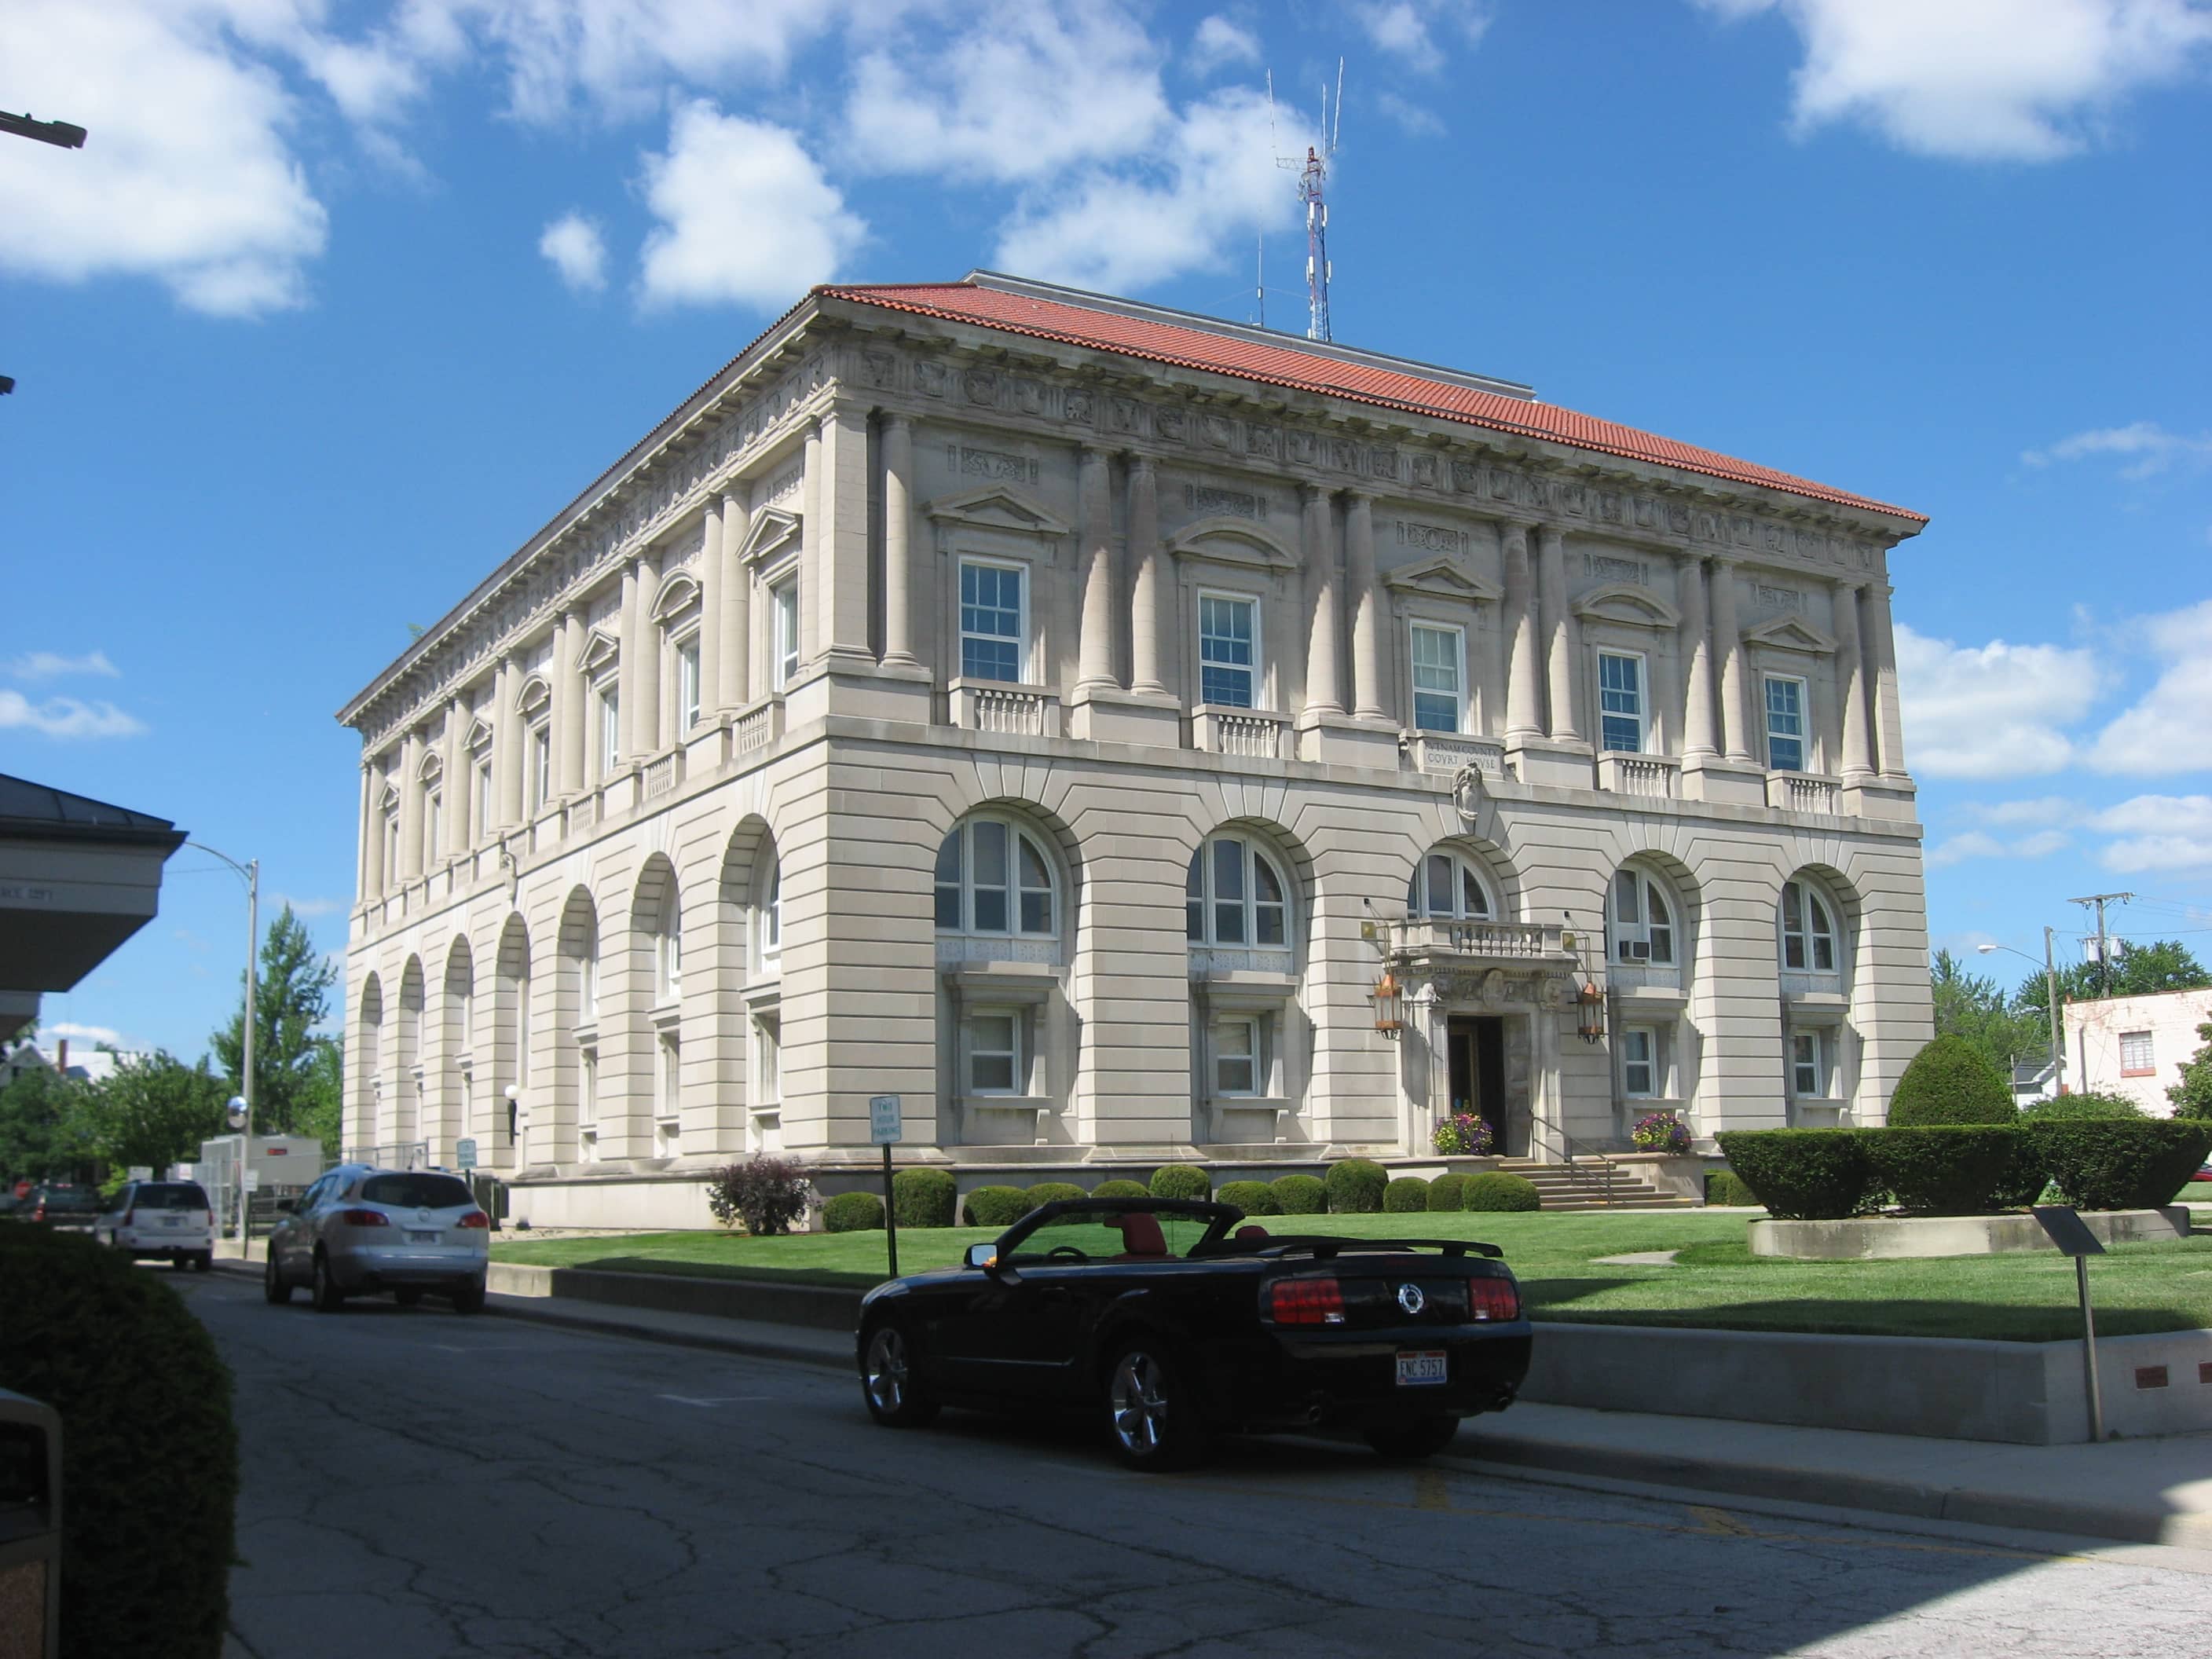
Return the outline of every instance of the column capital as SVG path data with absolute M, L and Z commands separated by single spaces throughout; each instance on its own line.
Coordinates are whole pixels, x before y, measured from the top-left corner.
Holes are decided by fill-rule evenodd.
M 891 410 L 880 410 L 881 418 L 886 429 L 896 430 L 910 430 L 913 424 L 912 417 L 902 412 Z
M 1376 493 L 1369 489 L 1356 486 L 1343 489 L 1339 492 L 1347 503 L 1358 502 L 1371 506 L 1376 498 Z
M 1317 501 L 1328 500 L 1334 492 L 1328 486 L 1308 480 L 1300 482 L 1298 490 L 1302 502 L 1310 506 Z
M 1135 450 L 1127 450 L 1121 452 L 1133 477 L 1149 477 L 1154 475 L 1156 469 L 1155 459 L 1147 453 Z
M 1085 465 L 1107 463 L 1111 459 L 1111 452 L 1103 444 L 1096 441 L 1085 440 L 1078 442 L 1075 447 L 1080 459 Z

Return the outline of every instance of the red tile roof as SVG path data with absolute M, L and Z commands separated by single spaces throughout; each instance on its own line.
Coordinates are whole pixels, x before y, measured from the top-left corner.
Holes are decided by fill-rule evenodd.
M 994 286 L 971 279 L 957 283 L 819 286 L 818 295 L 1083 347 L 1455 421 L 1497 431 L 1689 471 L 1924 524 L 1925 515 L 1708 450 L 1551 404 L 1489 392 L 1449 380 L 1309 351 L 1285 336 L 1282 341 L 1253 339 L 1247 331 L 1218 331 Z

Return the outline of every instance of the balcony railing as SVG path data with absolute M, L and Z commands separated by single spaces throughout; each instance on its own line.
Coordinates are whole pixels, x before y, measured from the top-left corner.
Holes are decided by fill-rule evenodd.
M 1487 778 L 1504 779 L 1507 775 L 1502 744 L 1486 739 L 1430 732 L 1416 732 L 1407 744 L 1413 769 L 1425 774 L 1455 776 L 1470 765 Z
M 1840 782 L 1835 779 L 1800 773 L 1777 772 L 1768 775 L 1768 799 L 1771 808 L 1798 812 L 1834 815 L 1840 811 Z
M 732 724 L 734 753 L 742 755 L 769 747 L 781 736 L 783 730 L 784 704 L 779 694 L 738 713 Z
M 642 779 L 642 794 L 650 798 L 673 791 L 680 784 L 683 775 L 683 752 L 679 750 L 655 757 L 646 763 Z
M 1380 921 L 1385 947 L 1392 959 L 1408 958 L 1530 962 L 1576 958 L 1574 948 L 1565 941 L 1571 930 L 1555 924 L 1440 920 L 1407 920 Z
M 1037 737 L 1060 736 L 1060 705 L 1058 696 L 1039 686 L 955 679 L 949 685 L 953 724 L 964 729 L 983 732 Z
M 1194 746 L 1201 751 L 1227 756 L 1271 760 L 1282 758 L 1283 736 L 1288 724 L 1285 716 L 1271 712 L 1200 704 L 1192 710 Z
M 1675 757 L 1660 755 L 1607 751 L 1598 757 L 1598 778 L 1600 788 L 1627 796 L 1649 799 L 1674 799 L 1679 793 L 1680 761 Z

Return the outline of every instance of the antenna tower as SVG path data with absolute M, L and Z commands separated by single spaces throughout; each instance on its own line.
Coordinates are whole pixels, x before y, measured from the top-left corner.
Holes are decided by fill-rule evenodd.
M 1340 58 L 1334 103 L 1327 82 L 1322 87 L 1319 144 L 1309 146 L 1304 161 L 1277 155 L 1278 166 L 1298 170 L 1298 197 L 1305 210 L 1308 246 L 1307 283 L 1309 299 L 1308 339 L 1325 343 L 1332 340 L 1329 292 L 1333 272 L 1327 246 L 1328 211 L 1326 191 L 1328 167 L 1336 153 L 1340 130 L 1343 61 Z

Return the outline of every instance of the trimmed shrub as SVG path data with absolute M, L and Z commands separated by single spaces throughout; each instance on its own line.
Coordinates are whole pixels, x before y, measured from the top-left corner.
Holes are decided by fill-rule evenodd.
M 1269 1185 L 1283 1215 L 1325 1214 L 1328 1207 L 1327 1188 L 1319 1177 L 1300 1174 L 1293 1174 L 1277 1178 Z
M 1775 1218 L 1790 1219 L 1843 1219 L 1860 1212 L 1868 1196 L 1871 1175 L 1856 1130 L 1838 1128 L 1722 1132 L 1716 1138 L 1734 1173 Z
M 1142 1199 L 1151 1195 L 1147 1188 L 1137 1182 L 1123 1179 L 1103 1182 L 1091 1189 L 1091 1197 L 1107 1199 Z
M 1408 1176 L 1390 1180 L 1385 1188 L 1382 1207 L 1386 1213 L 1410 1213 L 1425 1212 L 1429 1209 L 1430 1182 L 1422 1177 Z
M 2088 1091 L 2057 1096 L 2048 1100 L 2035 1102 L 2021 1108 L 2021 1121 L 2146 1121 L 2148 1116 L 2135 1102 L 2124 1096 L 2106 1092 Z
M 1502 1171 L 1489 1171 L 1470 1176 L 1462 1194 L 1464 1209 L 1472 1212 L 1536 1212 L 1541 1208 L 1541 1194 L 1536 1184 L 1526 1178 Z
M 1322 1178 L 1329 1213 L 1374 1213 L 1382 1212 L 1389 1176 L 1380 1165 L 1368 1159 L 1351 1158 L 1330 1164 Z
M 1281 1213 L 1281 1207 L 1273 1190 L 1267 1182 L 1255 1180 L 1225 1182 L 1213 1194 L 1217 1201 L 1236 1206 L 1247 1216 L 1276 1215 Z
M 1025 1189 L 1024 1196 L 1032 1208 L 1051 1202 L 1079 1199 L 1088 1195 L 1079 1185 L 1065 1182 L 1045 1182 L 1034 1184 Z
M 883 1230 L 886 1224 L 883 1202 L 876 1194 L 864 1192 L 848 1192 L 832 1196 L 823 1206 L 823 1223 L 826 1231 L 836 1233 Z
M 1212 1194 L 1212 1179 L 1202 1167 L 1193 1165 L 1167 1165 L 1156 1170 L 1151 1179 L 1149 1188 L 1152 1196 L 1172 1200 L 1206 1200 Z
M 899 1228 L 949 1228 L 955 1224 L 957 1206 L 956 1177 L 948 1170 L 933 1168 L 917 1168 L 898 1171 L 893 1177 L 893 1211 Z
M 1758 1206 L 1760 1202 L 1748 1185 L 1730 1171 L 1723 1170 L 1709 1174 L 1705 1184 L 1705 1201 L 1709 1206 Z
M 968 1194 L 963 1209 L 969 1225 L 1002 1230 L 1011 1226 L 1036 1206 L 1023 1190 L 1007 1185 L 988 1185 L 975 1188 Z
M 711 1213 L 725 1226 L 741 1224 L 747 1233 L 757 1236 L 782 1236 L 806 1211 L 810 1188 L 805 1170 L 794 1162 L 759 1154 L 744 1164 L 726 1165 L 709 1176 L 707 1196 Z
M 64 1419 L 60 1652 L 64 1659 L 97 1659 L 145 1648 L 149 1636 L 179 1659 L 217 1659 L 224 1646 L 238 1473 L 231 1377 L 209 1334 L 167 1284 L 83 1237 L 14 1224 L 0 1231 L 0 1285 L 5 1285 L 6 1316 L 0 1320 L 0 1385 L 52 1406 Z
M 1464 1189 L 1470 1176 L 1462 1172 L 1449 1172 L 1434 1179 L 1430 1184 L 1425 1207 L 1431 1212 L 1450 1212 L 1462 1209 Z
M 1994 1211 L 1997 1194 L 2011 1176 L 2021 1133 L 2010 1125 L 1934 1125 L 1869 1128 L 1856 1132 L 1873 1182 L 1888 1189 L 1899 1206 L 1909 1212 L 1935 1215 L 1980 1215 Z
M 2025 1132 L 2052 1180 L 2070 1205 L 2093 1210 L 2150 1208 L 2167 1205 L 2203 1163 L 2212 1146 L 2212 1123 L 2199 1120 L 2147 1120 L 2142 1121 L 2033 1121 Z
M 1944 1034 L 1928 1043 L 1905 1067 L 1893 1094 L 1887 1121 L 1896 1127 L 1918 1127 L 1938 1124 L 2005 1124 L 2015 1121 L 2019 1110 L 2004 1079 L 1970 1042 L 1956 1034 Z
M 2045 1167 L 2040 1149 L 2025 1131 L 2026 1117 L 2016 1127 L 2012 1153 L 2005 1172 L 1992 1195 L 1993 1207 L 2000 1211 L 2020 1209 L 2037 1203 L 2048 1185 L 2048 1172 Z

